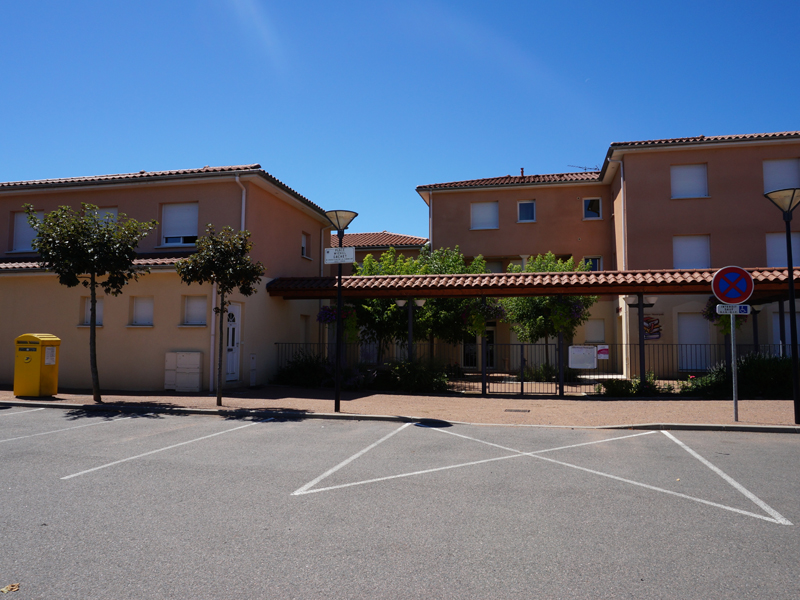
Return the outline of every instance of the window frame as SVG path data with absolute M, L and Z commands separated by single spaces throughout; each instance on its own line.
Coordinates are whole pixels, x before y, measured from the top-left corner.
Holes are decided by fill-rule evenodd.
M 13 230 L 10 241 L 11 245 L 10 253 L 31 253 L 36 251 L 32 247 L 33 240 L 37 237 L 35 231 L 27 222 L 27 214 L 23 211 L 15 211 L 12 218 L 13 226 Z M 33 235 L 31 236 L 27 248 L 17 248 L 17 238 L 21 230 L 26 232 L 30 231 Z M 44 215 L 44 211 L 34 211 L 38 219 L 42 222 Z M 24 227 L 20 229 L 18 220 L 21 220 Z
M 307 233 L 302 231 L 301 236 L 301 258 L 311 259 L 310 252 L 310 244 L 311 236 Z
M 584 342 L 591 344 L 591 343 L 602 344 L 606 343 L 605 333 L 606 335 L 605 319 L 601 318 L 588 318 L 584 327 Z M 589 339 L 589 322 L 594 323 L 600 323 L 602 326 L 602 339 Z
M 517 201 L 517 223 L 536 223 L 536 200 L 534 199 L 532 200 L 527 200 Z M 523 219 L 520 214 L 521 210 L 520 211 L 522 204 L 528 205 L 528 204 L 532 205 L 533 209 L 533 219 Z
M 582 198 L 583 213 L 583 219 L 581 220 L 588 221 L 603 220 L 602 203 L 602 197 L 592 197 L 590 198 Z M 599 208 L 598 212 L 598 216 L 587 216 L 587 203 L 596 200 L 598 203 Z
M 161 205 L 160 247 L 166 247 L 195 246 L 199 235 L 199 202 L 176 202 L 174 203 L 165 203 Z M 196 212 L 195 235 L 166 235 L 166 230 L 168 226 L 167 219 L 165 212 L 170 207 L 176 207 L 179 206 L 194 206 Z M 180 238 L 181 242 L 170 242 L 166 240 L 169 238 Z M 171 227 L 174 225 L 168 225 Z
M 673 269 L 689 270 L 696 269 L 706 269 L 711 268 L 712 263 L 711 260 L 711 238 L 710 234 L 689 234 L 685 235 L 672 235 L 673 243 L 673 250 L 672 254 L 673 258 Z M 691 267 L 679 266 L 676 263 L 676 255 L 675 251 L 676 247 L 675 245 L 678 238 L 684 238 L 682 239 L 693 238 L 697 239 L 704 238 L 707 240 L 707 262 L 706 266 L 689 266 Z
M 78 326 L 81 327 L 91 327 L 90 321 L 91 315 L 90 316 L 91 297 L 87 296 L 81 296 L 81 310 L 82 320 Z M 104 309 L 104 296 L 96 296 L 96 310 L 97 314 L 96 321 L 96 327 L 103 327 Z
M 670 165 L 670 199 L 699 199 L 710 198 L 708 178 L 708 163 L 691 163 L 687 164 L 676 164 Z M 694 193 L 686 195 L 675 195 L 675 177 L 680 169 L 688 169 L 693 167 L 703 167 L 704 175 L 705 191 L 705 195 L 694 194 Z
M 590 269 L 591 272 L 603 271 L 603 257 L 600 255 L 591 255 L 589 256 L 584 256 L 581 262 L 589 262 L 593 260 L 597 260 L 599 269 Z
M 182 318 L 180 327 L 208 327 L 208 295 L 183 295 Z M 203 322 L 190 322 L 188 319 L 189 312 L 188 307 L 191 299 L 199 300 L 197 299 L 202 299 L 204 307 L 203 318 Z
M 474 202 L 470 203 L 470 231 L 476 231 L 495 230 L 499 229 L 499 201 L 487 201 L 485 202 Z M 476 205 L 494 205 L 495 209 L 495 219 L 496 225 L 488 227 L 474 227 L 475 220 L 474 209 Z

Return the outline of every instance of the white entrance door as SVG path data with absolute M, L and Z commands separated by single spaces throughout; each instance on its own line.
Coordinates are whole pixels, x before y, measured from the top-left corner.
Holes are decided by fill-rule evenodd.
M 700 313 L 678 313 L 678 333 L 679 355 L 679 369 L 683 371 L 704 371 L 709 367 L 710 347 L 710 337 L 709 324 Z
M 239 378 L 240 346 L 241 304 L 232 303 L 228 307 L 228 311 L 226 315 L 227 323 L 226 346 L 226 353 L 227 357 L 226 364 L 226 381 L 237 381 Z

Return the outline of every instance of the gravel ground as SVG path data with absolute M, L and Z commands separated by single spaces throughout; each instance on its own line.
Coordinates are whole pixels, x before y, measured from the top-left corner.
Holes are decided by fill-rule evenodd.
M 533 399 L 510 396 L 491 396 L 453 395 L 419 396 L 372 393 L 342 393 L 341 412 L 346 414 L 389 415 L 488 424 L 575 426 L 604 426 L 658 423 L 705 424 L 726 425 L 735 423 L 733 401 L 655 399 L 651 400 L 597 400 L 579 396 L 562 399 Z M 224 408 L 262 409 L 304 411 L 311 413 L 333 413 L 333 390 L 310 390 L 280 386 L 266 386 L 261 389 L 226 391 L 222 403 Z M 180 394 L 158 395 L 154 393 L 106 393 L 103 402 L 110 404 L 216 409 L 216 396 L 194 394 Z M 739 400 L 739 425 L 794 425 L 793 401 L 759 400 Z M 52 403 L 93 404 L 91 393 L 60 393 L 47 401 Z M 0 390 L 0 402 L 17 400 L 10 390 Z

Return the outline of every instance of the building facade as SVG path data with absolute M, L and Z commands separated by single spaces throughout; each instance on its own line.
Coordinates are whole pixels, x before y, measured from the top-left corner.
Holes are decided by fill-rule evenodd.
M 600 171 L 543 175 L 519 175 L 418 186 L 417 191 L 429 207 L 431 244 L 433 248 L 460 246 L 466 256 L 484 255 L 492 271 L 505 271 L 510 263 L 524 264 L 529 257 L 548 252 L 590 263 L 592 270 L 644 270 L 720 268 L 731 264 L 743 267 L 786 267 L 785 227 L 780 212 L 762 195 L 769 190 L 800 187 L 800 132 L 651 140 L 611 144 Z M 721 342 L 723 336 L 700 315 L 709 296 L 664 296 L 645 309 L 647 344 L 711 344 Z M 638 316 L 621 297 L 600 297 L 589 320 L 578 332 L 575 343 L 635 343 L 638 335 Z M 786 334 L 781 335 L 778 302 L 757 307 L 756 325 L 741 328 L 741 343 L 786 344 Z M 800 265 L 800 223 L 793 221 L 793 258 Z M 498 323 L 491 335 L 500 341 L 515 341 L 507 326 Z
M 225 325 L 224 378 L 230 387 L 266 384 L 276 365 L 275 342 L 319 341 L 319 327 L 315 319 L 320 302 L 313 300 L 291 302 L 268 297 L 262 286 L 276 276 L 323 276 L 323 254 L 330 241 L 330 223 L 322 209 L 254 164 L 250 165 L 49 180 L 0 183 L 0 339 L 0 382 L 10 384 L 13 379 L 15 337 L 25 333 L 51 333 L 61 338 L 59 383 L 62 388 L 90 388 L 88 337 L 88 288 L 59 286 L 56 276 L 39 268 L 31 244 L 34 234 L 21 207 L 30 203 L 40 215 L 63 205 L 79 208 L 82 202 L 99 206 L 101 213 L 124 214 L 139 221 L 158 220 L 158 226 L 139 245 L 137 263 L 149 267 L 151 272 L 125 287 L 120 297 L 100 297 L 98 305 L 98 362 L 101 388 L 116 390 L 154 390 L 169 387 L 170 354 L 192 354 L 195 385 L 200 390 L 213 389 L 217 347 L 216 293 L 211 285 L 184 285 L 175 272 L 175 261 L 193 252 L 196 238 L 203 235 L 207 225 L 252 231 L 253 250 L 250 257 L 263 263 L 267 270 L 259 293 L 247 298 L 235 294 Z

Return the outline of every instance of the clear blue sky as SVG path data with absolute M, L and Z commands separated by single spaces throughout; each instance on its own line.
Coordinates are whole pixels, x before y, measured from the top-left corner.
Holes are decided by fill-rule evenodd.
M 255 163 L 324 208 L 345 208 L 360 212 L 351 232 L 382 231 L 427 236 L 427 208 L 414 190 L 417 185 L 511 174 L 565 172 L 600 165 L 611 142 L 670 137 L 800 130 L 799 2 L 795 1 L 547 1 L 315 1 L 230 0 L 46 1 L 2 2 L 0 9 L 0 180 L 6 181 Z

